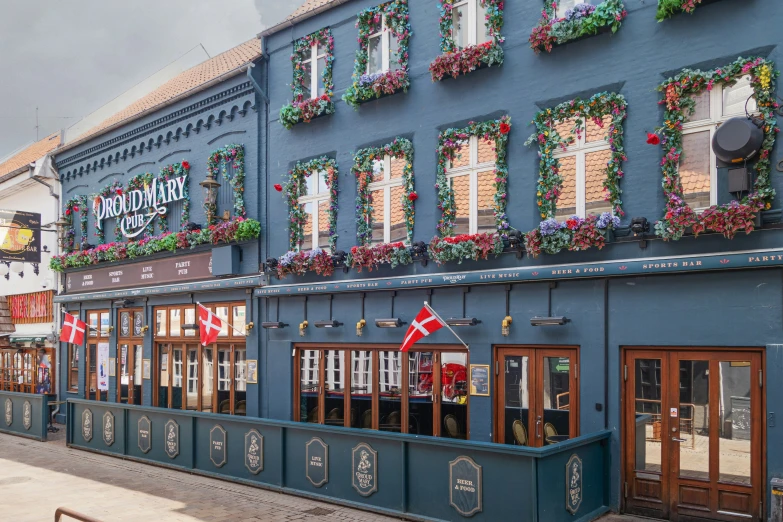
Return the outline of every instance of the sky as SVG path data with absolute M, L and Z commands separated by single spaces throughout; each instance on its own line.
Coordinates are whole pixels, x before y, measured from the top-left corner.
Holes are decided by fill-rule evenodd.
M 0 4 L 0 152 L 0 158 L 36 140 L 36 106 L 39 114 L 39 139 L 76 122 L 201 44 L 211 57 L 254 37 L 258 32 L 282 20 L 305 0 L 31 0 L 19 1 L 3 0 Z

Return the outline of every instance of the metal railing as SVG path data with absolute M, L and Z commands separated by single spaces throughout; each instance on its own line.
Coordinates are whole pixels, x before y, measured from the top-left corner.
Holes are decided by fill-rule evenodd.
M 54 522 L 60 522 L 62 517 L 65 516 L 78 521 L 83 522 L 102 522 L 95 518 L 85 515 L 64 507 L 60 507 L 56 509 L 54 517 Z

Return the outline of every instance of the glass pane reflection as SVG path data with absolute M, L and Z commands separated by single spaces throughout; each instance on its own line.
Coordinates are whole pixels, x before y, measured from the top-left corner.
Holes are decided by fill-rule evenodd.
M 680 459 L 680 476 L 694 479 L 709 480 L 709 427 L 710 423 L 709 414 L 709 361 L 695 361 L 681 360 L 679 366 L 679 387 L 680 391 L 679 412 L 679 438 L 685 441 L 679 443 Z
M 637 359 L 634 364 L 635 380 L 635 411 L 636 415 L 635 450 L 635 470 L 661 473 L 661 435 L 662 427 L 661 414 L 661 359 Z
M 719 445 L 719 481 L 750 486 L 751 462 L 751 398 L 750 394 L 751 378 L 751 367 L 749 361 L 741 362 L 719 362 L 719 391 L 721 402 L 721 417 Z
M 529 358 L 525 356 L 506 356 L 504 362 L 504 394 L 505 444 L 528 446 L 529 442 L 529 427 L 528 423 L 529 407 Z

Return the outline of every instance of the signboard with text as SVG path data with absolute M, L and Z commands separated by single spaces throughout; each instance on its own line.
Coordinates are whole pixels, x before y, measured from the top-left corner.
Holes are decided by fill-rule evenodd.
M 187 256 L 180 256 L 129 264 L 117 265 L 72 273 L 66 275 L 66 289 L 68 293 L 78 293 L 145 286 L 212 278 L 212 259 L 211 252 L 204 252 Z
M 41 263 L 41 214 L 10 210 L 0 210 L 0 261 L 15 261 L 33 263 Z

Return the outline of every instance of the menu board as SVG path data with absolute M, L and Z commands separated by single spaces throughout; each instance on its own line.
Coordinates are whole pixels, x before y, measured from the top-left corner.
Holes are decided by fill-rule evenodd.
M 210 251 L 197 254 L 160 259 L 143 262 L 118 265 L 114 264 L 107 267 L 70 273 L 66 277 L 66 289 L 69 294 L 129 288 L 207 279 L 212 278 L 212 257 Z

